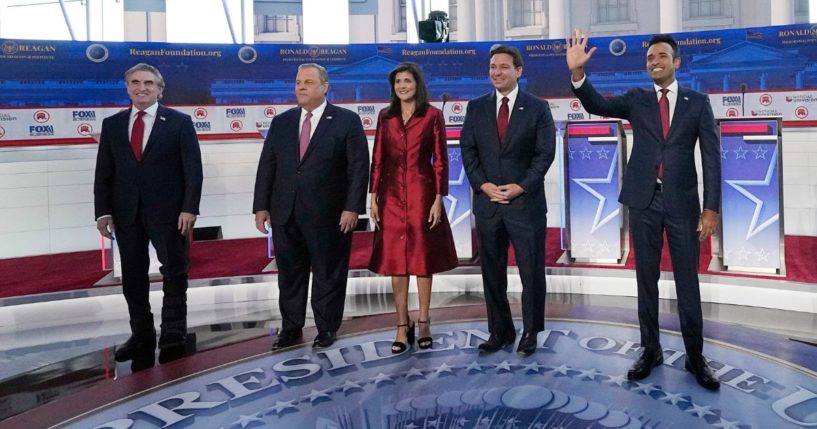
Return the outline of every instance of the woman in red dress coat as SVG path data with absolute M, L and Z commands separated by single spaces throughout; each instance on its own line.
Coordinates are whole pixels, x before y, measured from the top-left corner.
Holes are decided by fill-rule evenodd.
M 432 274 L 452 269 L 457 266 L 457 258 L 450 226 L 445 213 L 442 198 L 448 193 L 448 161 L 444 119 L 441 111 L 428 103 L 428 92 L 419 65 L 404 61 L 388 75 L 391 86 L 391 105 L 380 113 L 374 144 L 370 183 L 371 201 L 371 216 L 376 228 L 372 255 L 369 266 L 370 271 L 392 276 L 393 297 L 397 315 L 398 327 L 392 353 L 403 353 L 414 341 L 414 325 L 409 319 L 407 301 L 410 274 L 417 277 L 419 308 L 419 348 L 430 348 L 432 343 L 429 320 L 429 314 Z

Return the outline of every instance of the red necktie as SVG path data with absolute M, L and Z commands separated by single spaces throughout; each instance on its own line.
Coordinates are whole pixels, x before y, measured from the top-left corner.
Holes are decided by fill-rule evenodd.
M 502 97 L 502 103 L 499 109 L 497 119 L 498 134 L 501 145 L 506 135 L 509 121 L 509 112 L 508 103 L 509 99 L 506 97 Z
M 303 121 L 301 132 L 299 137 L 300 145 L 299 143 L 300 151 L 300 160 L 304 157 L 305 152 L 306 152 L 310 142 L 311 126 L 311 117 L 313 116 L 311 112 L 307 112 L 304 122 Z
M 662 134 L 665 140 L 666 140 L 670 130 L 669 100 L 668 99 L 667 94 L 670 90 L 666 88 L 662 88 L 660 91 L 662 95 L 659 101 L 659 109 L 661 122 Z M 662 162 L 659 164 L 658 177 L 660 180 L 663 176 L 663 168 Z
M 144 125 L 143 117 L 146 113 L 143 111 L 139 111 L 134 121 L 132 129 L 131 134 L 130 142 L 132 150 L 137 161 L 141 161 L 142 155 L 142 145 L 143 141 L 145 124 Z

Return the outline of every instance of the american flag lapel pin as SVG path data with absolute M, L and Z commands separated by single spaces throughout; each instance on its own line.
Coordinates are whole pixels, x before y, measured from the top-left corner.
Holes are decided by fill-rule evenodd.
M 159 116 L 159 119 L 162 121 L 166 121 L 166 118 L 163 116 Z
M 685 101 L 689 101 L 688 97 L 684 96 L 683 98 Z
M 519 108 L 518 106 L 518 110 L 522 111 L 523 109 L 524 111 L 524 106 L 520 106 Z
M 327 116 L 326 119 L 329 120 L 333 119 L 333 117 L 331 116 Z

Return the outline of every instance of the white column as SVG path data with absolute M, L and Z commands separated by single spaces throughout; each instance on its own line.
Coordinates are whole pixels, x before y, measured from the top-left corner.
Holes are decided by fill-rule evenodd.
M 473 0 L 457 0 L 457 42 L 468 42 L 475 41 L 475 6 Z
M 417 27 L 418 20 L 424 19 L 421 15 L 423 8 L 423 0 L 406 0 L 406 27 L 407 43 L 419 43 L 419 39 Z
M 305 44 L 349 44 L 349 5 L 347 1 L 303 0 L 303 40 Z
M 659 7 L 659 31 L 662 33 L 667 33 L 680 32 L 682 29 L 682 23 L 683 15 L 681 7 L 682 7 L 682 0 L 660 0 Z
M 567 27 L 569 22 L 569 4 L 567 0 L 548 0 L 549 7 L 547 12 L 548 14 L 548 39 L 565 39 L 571 30 Z
M 770 25 L 786 25 L 794 23 L 794 0 L 774 0 L 769 2 L 770 12 Z
M 490 15 L 492 11 L 488 0 L 474 0 L 474 37 L 473 41 L 484 41 L 489 39 L 490 30 L 489 28 L 489 19 L 488 15 Z
M 253 0 L 241 0 L 240 14 L 241 14 L 240 34 L 238 42 L 245 44 L 250 44 L 254 43 L 254 4 Z
M 809 0 L 808 10 L 809 14 L 809 22 L 813 23 L 817 21 L 817 0 Z

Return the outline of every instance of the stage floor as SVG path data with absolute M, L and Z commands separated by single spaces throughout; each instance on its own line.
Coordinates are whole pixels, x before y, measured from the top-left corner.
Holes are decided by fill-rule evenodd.
M 354 295 L 347 300 L 347 315 L 337 343 L 328 350 L 312 350 L 313 329 L 305 332 L 304 344 L 274 353 L 268 351 L 277 316 L 276 303 L 264 301 L 215 309 L 223 323 L 195 326 L 200 351 L 193 356 L 130 375 L 128 366 L 113 363 L 111 345 L 127 338 L 122 333 L 86 341 L 89 352 L 6 378 L 0 385 L 1 428 L 68 427 L 87 428 L 147 428 L 170 427 L 223 428 L 279 427 L 284 428 L 632 428 L 707 427 L 730 428 L 791 428 L 815 426 L 817 416 L 817 347 L 790 338 L 807 338 L 815 332 L 815 315 L 705 303 L 705 353 L 723 384 L 720 392 L 705 391 L 683 367 L 684 356 L 674 301 L 662 301 L 662 339 L 666 362 L 646 379 L 633 384 L 624 377 L 638 354 L 633 345 L 639 340 L 634 298 L 563 294 L 548 295 L 546 331 L 539 335 L 539 350 L 528 358 L 518 356 L 511 347 L 491 355 L 481 355 L 476 347 L 488 334 L 481 294 L 434 293 L 432 317 L 435 345 L 430 352 L 413 348 L 400 356 L 389 353 L 395 323 L 388 294 Z M 59 352 L 64 345 L 55 338 L 51 343 L 5 352 L 4 359 Z M 520 317 L 519 294 L 511 297 L 515 317 Z

